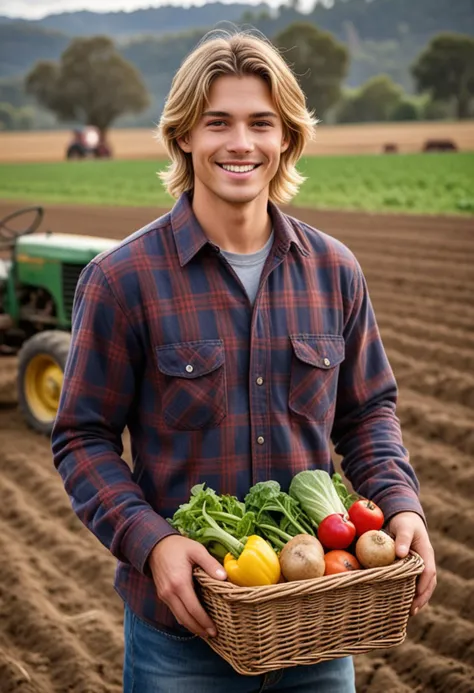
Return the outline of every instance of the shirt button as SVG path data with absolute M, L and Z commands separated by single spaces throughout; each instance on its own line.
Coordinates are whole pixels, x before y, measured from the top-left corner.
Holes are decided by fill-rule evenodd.
M 324 358 L 324 361 L 323 362 L 325 366 L 330 366 L 331 364 L 330 360 L 328 358 Z
M 265 441 L 264 437 L 263 436 L 259 436 L 257 439 L 257 443 L 260 445 L 263 445 Z
M 263 386 L 264 381 L 265 380 L 261 377 L 257 377 L 256 381 L 257 385 L 261 386 L 262 384 Z
M 194 369 L 192 365 L 191 364 L 187 364 L 189 365 L 186 365 L 186 370 L 188 373 L 192 373 Z

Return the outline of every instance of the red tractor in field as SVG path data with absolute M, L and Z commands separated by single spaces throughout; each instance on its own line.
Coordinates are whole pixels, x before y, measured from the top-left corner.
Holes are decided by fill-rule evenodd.
M 110 147 L 105 138 L 104 134 L 100 132 L 98 128 L 91 126 L 81 129 L 77 129 L 73 131 L 73 137 L 68 146 L 66 152 L 66 158 L 69 160 L 91 158 L 110 158 L 112 154 Z

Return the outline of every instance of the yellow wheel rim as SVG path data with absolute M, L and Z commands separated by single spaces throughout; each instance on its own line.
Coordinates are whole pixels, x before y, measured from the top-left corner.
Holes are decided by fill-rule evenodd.
M 58 408 L 63 379 L 63 371 L 56 361 L 50 356 L 46 354 L 39 354 L 31 359 L 26 369 L 24 381 L 25 393 L 26 400 L 31 412 L 36 419 L 43 422 L 50 422 L 54 420 Z

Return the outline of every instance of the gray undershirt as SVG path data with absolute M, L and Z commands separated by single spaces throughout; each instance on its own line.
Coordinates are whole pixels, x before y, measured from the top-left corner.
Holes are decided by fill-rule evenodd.
M 229 252 L 221 249 L 222 254 L 232 267 L 241 281 L 247 293 L 251 303 L 253 306 L 259 285 L 261 275 L 264 265 L 272 247 L 274 236 L 273 230 L 268 240 L 262 248 L 254 253 L 248 254 L 244 254 Z

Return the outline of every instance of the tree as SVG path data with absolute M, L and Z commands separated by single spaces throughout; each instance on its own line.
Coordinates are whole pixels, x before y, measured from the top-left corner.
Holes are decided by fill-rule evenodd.
M 378 122 L 391 120 L 393 112 L 403 99 L 403 91 L 401 87 L 393 82 L 388 75 L 379 75 L 368 80 L 358 89 L 348 94 L 338 110 L 337 118 L 338 122 Z
M 40 61 L 26 77 L 25 84 L 26 91 L 33 95 L 40 104 L 55 113 L 60 121 L 78 121 L 86 125 L 96 126 L 104 134 L 116 118 L 126 113 L 139 113 L 149 105 L 149 97 L 140 75 L 132 65 L 117 53 L 113 43 L 108 37 L 75 38 L 61 56 L 59 64 L 48 61 Z
M 466 35 L 450 33 L 444 33 L 434 37 L 413 65 L 411 71 L 416 83 L 418 92 L 428 91 L 434 101 L 447 101 L 454 98 L 456 104 L 457 117 L 460 119 L 470 117 L 470 102 L 474 94 L 474 39 Z
M 33 122 L 33 115 L 31 109 L 28 107 L 17 108 L 8 102 L 0 102 L 0 130 L 30 130 Z
M 331 106 L 339 100 L 341 93 L 341 84 L 347 73 L 349 59 L 346 47 L 342 44 L 330 33 L 319 29 L 314 25 L 304 22 L 297 22 L 292 24 L 274 38 L 273 43 L 282 51 L 282 55 L 293 70 L 306 96 L 307 104 L 309 108 L 314 110 L 317 117 L 322 118 Z
M 414 121 L 420 119 L 420 106 L 415 103 L 413 99 L 407 98 L 405 97 L 397 104 L 391 113 L 389 119 L 393 121 Z

